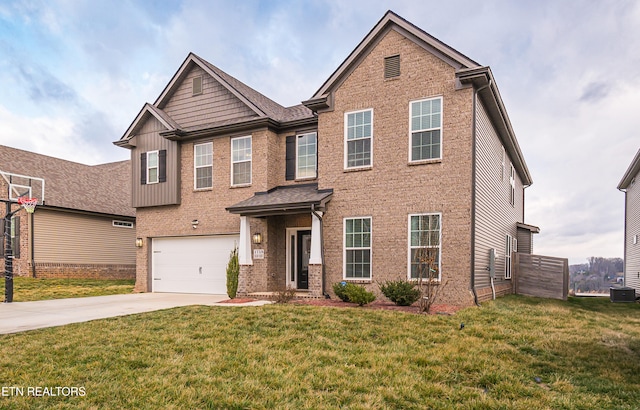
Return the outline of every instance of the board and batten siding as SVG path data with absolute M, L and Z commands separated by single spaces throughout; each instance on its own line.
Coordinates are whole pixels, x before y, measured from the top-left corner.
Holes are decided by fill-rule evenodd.
M 625 213 L 626 217 L 625 226 L 625 285 L 636 289 L 636 294 L 640 296 L 640 171 L 635 175 L 635 181 L 626 189 L 625 198 Z M 634 238 L 634 234 L 638 236 L 637 244 L 633 244 Z
M 476 151 L 475 212 L 475 256 L 474 260 L 475 282 L 476 289 L 490 287 L 490 275 L 488 270 L 490 250 L 493 247 L 498 255 L 495 265 L 495 285 L 508 284 L 510 280 L 504 280 L 506 235 L 517 238 L 517 230 L 516 223 L 523 221 L 523 201 L 524 189 L 520 178 L 516 171 L 515 186 L 515 200 L 512 206 L 510 201 L 511 189 L 509 180 L 511 160 L 505 152 L 504 173 L 502 169 L 503 145 L 495 129 L 492 124 L 481 100 L 477 98 L 476 127 Z
M 101 264 L 134 265 L 136 261 L 136 251 L 135 244 L 136 232 L 135 227 L 129 228 L 112 226 L 115 218 L 109 217 L 95 216 L 52 210 L 41 208 L 34 215 L 34 262 L 39 263 L 85 264 Z
M 195 65 L 186 75 L 165 106 L 161 107 L 167 114 L 183 128 L 205 125 L 222 121 L 257 116 L 257 114 L 200 67 Z M 202 93 L 193 95 L 193 78 L 202 76 Z
M 161 137 L 158 133 L 167 129 L 152 115 L 148 115 L 135 137 L 135 149 L 131 150 L 132 178 L 132 206 L 136 208 L 140 207 L 180 204 L 180 146 L 177 142 Z M 141 154 L 146 152 L 166 149 L 166 182 L 150 184 L 141 184 Z

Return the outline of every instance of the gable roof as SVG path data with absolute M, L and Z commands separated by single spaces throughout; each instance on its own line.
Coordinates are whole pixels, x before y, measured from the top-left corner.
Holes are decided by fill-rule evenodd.
M 438 57 L 456 69 L 478 67 L 478 63 L 432 36 L 393 12 L 389 10 L 342 63 L 309 100 L 302 103 L 313 109 L 314 106 L 321 108 L 317 103 L 327 99 L 330 92 L 338 87 L 360 63 L 386 34 L 391 30 L 395 30 L 434 55 Z
M 264 192 L 256 192 L 254 196 L 226 208 L 229 213 L 251 216 L 258 216 L 281 215 L 310 212 L 316 209 L 324 208 L 325 204 L 331 199 L 333 193 L 333 189 L 318 189 L 318 183 L 283 186 L 276 187 Z
M 131 205 L 130 197 L 131 181 L 131 165 L 129 160 L 91 166 L 18 149 L 0 145 L 0 170 L 8 172 L 46 179 L 45 206 L 119 216 L 135 216 L 135 210 Z M 0 197 L 6 197 L 6 193 L 0 193 Z
M 634 158 L 628 168 L 617 187 L 619 190 L 623 190 L 628 189 L 635 177 L 640 171 L 640 151 L 639 149 Z
M 456 71 L 456 76 L 462 84 L 471 84 L 477 89 L 487 108 L 489 115 L 513 161 L 516 170 L 520 176 L 525 186 L 531 185 L 533 181 L 516 138 L 497 86 L 489 67 L 482 66 L 478 63 L 432 36 L 393 12 L 389 10 L 345 60 L 309 100 L 302 103 L 311 109 L 316 110 L 332 109 L 332 93 L 351 73 L 387 33 L 392 30 L 396 31 L 453 67 Z
M 274 126 L 315 118 L 314 113 L 308 108 L 301 104 L 290 107 L 284 107 L 243 83 L 197 55 L 191 52 L 186 58 L 162 92 L 153 104 L 146 103 L 120 139 L 113 144 L 128 148 L 132 147 L 131 139 L 135 136 L 135 132 L 144 122 L 149 114 L 158 119 L 167 129 L 165 136 L 171 139 L 179 139 L 191 133 L 198 135 L 199 131 L 211 132 L 215 128 L 251 122 L 256 119 L 265 120 L 271 120 Z M 163 109 L 169 101 L 188 73 L 194 66 L 198 66 L 214 79 L 250 109 L 256 115 L 252 117 L 239 118 L 197 127 L 182 127 L 167 114 Z

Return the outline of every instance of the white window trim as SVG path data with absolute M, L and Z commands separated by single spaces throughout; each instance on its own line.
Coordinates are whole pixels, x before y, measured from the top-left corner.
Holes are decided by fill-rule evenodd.
M 348 281 L 361 281 L 372 282 L 373 278 L 373 254 L 372 250 L 373 238 L 373 231 L 372 216 L 354 216 L 350 217 L 343 217 L 343 233 L 342 237 L 343 241 L 343 280 Z M 346 244 L 346 221 L 354 219 L 369 219 L 370 234 L 370 246 L 368 247 L 351 248 L 347 249 Z M 366 250 L 370 250 L 369 251 L 370 258 L 369 259 L 370 273 L 369 271 L 370 276 L 367 278 L 361 277 L 363 278 L 347 277 L 346 274 L 346 256 L 347 250 Z
M 159 150 L 154 150 L 156 151 L 150 151 L 146 152 L 146 183 L 149 184 L 155 184 L 159 183 L 159 160 L 160 162 L 159 154 Z M 156 166 L 152 167 L 149 164 L 149 155 L 151 154 L 155 154 L 157 159 L 157 161 Z M 150 177 L 150 171 L 151 169 L 155 169 L 157 170 L 156 175 L 156 180 L 151 182 Z
M 230 139 L 230 148 L 231 152 L 230 163 L 230 181 L 232 187 L 239 187 L 250 186 L 252 183 L 252 176 L 253 154 L 253 141 L 251 148 L 251 159 L 247 161 L 241 161 L 233 162 L 233 141 L 241 139 L 252 139 L 251 135 L 247 136 L 235 137 Z M 233 166 L 236 163 L 241 163 L 244 162 L 251 162 L 250 171 L 250 175 L 249 182 L 245 183 L 237 184 L 234 183 L 234 179 Z
M 510 202 L 512 206 L 515 206 L 515 169 L 512 163 L 510 166 L 510 177 L 509 182 L 511 191 L 510 194 Z
M 637 235 L 633 235 L 632 239 L 633 243 L 633 245 L 637 245 L 638 243 L 638 235 L 636 234 Z
M 505 256 L 504 258 L 505 262 L 504 279 L 512 279 L 511 265 L 514 239 L 510 234 L 507 234 L 505 244 Z
M 444 140 L 443 135 L 444 113 L 443 96 L 436 96 L 415 100 L 409 101 L 409 123 L 408 128 L 409 132 L 408 143 L 408 163 L 425 163 L 437 161 L 441 161 L 443 156 L 443 146 Z M 440 127 L 421 130 L 412 131 L 412 103 L 427 101 L 439 99 L 441 103 L 440 123 Z M 412 158 L 412 136 L 413 132 L 420 132 L 436 130 L 438 129 L 440 130 L 440 155 L 438 158 L 434 158 L 414 160 Z
M 134 223 L 129 221 L 116 220 L 112 220 L 112 225 L 113 227 L 124 228 L 132 229 L 134 227 Z
M 194 144 L 193 151 L 194 169 L 193 182 L 194 190 L 207 190 L 213 188 L 213 142 L 205 142 L 207 143 Z M 196 166 L 196 154 L 197 150 L 196 147 L 205 145 L 211 145 L 211 150 L 212 160 L 210 165 L 206 165 Z M 211 186 L 197 188 L 197 169 L 201 168 L 205 168 L 210 166 L 212 170 L 212 181 Z
M 374 141 L 374 112 L 373 108 L 364 109 L 355 111 L 345 112 L 344 117 L 344 121 L 343 125 L 344 131 L 344 169 L 348 170 L 369 169 L 373 167 Z M 350 167 L 348 165 L 348 138 L 347 140 L 348 132 L 348 115 L 352 114 L 356 114 L 362 112 L 366 112 L 371 111 L 371 136 L 369 137 L 359 138 L 361 139 L 370 138 L 371 141 L 370 146 L 371 153 L 370 156 L 370 161 L 369 165 L 356 166 Z
M 318 151 L 317 153 L 318 147 L 318 140 L 317 131 L 309 132 L 298 134 L 296 135 L 295 154 L 295 174 L 296 172 L 295 179 L 298 180 L 307 180 L 316 179 L 318 175 Z M 316 138 L 316 154 L 315 175 L 311 177 L 299 177 L 298 173 L 299 169 L 298 165 L 299 155 L 298 156 L 299 150 L 298 142 L 300 137 L 305 136 L 310 134 L 315 134 Z
M 438 277 L 437 281 L 440 282 L 441 280 L 442 247 L 442 212 L 428 212 L 424 213 L 409 214 L 407 220 L 408 224 L 407 225 L 407 279 L 411 281 L 416 281 L 417 279 L 411 277 L 411 267 L 412 261 L 411 254 L 411 250 L 415 248 L 423 248 L 420 246 L 412 247 L 411 242 L 411 218 L 415 216 L 423 216 L 438 215 L 440 224 L 439 231 L 439 249 L 438 272 Z

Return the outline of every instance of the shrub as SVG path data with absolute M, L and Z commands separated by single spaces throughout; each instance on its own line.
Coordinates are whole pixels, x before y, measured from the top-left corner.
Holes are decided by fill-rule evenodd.
M 277 292 L 276 293 L 275 303 L 282 304 L 286 304 L 290 302 L 296 295 L 296 290 L 290 286 L 289 286 L 284 289 Z
M 411 281 L 403 280 L 398 280 L 396 281 L 387 281 L 379 285 L 381 292 L 390 300 L 397 305 L 402 306 L 409 306 L 419 300 L 420 296 L 420 291 L 416 287 L 416 283 Z
M 232 299 L 236 297 L 238 285 L 239 267 L 238 254 L 238 250 L 236 246 L 230 253 L 229 260 L 226 271 L 227 279 L 226 284 L 228 296 Z
M 347 288 L 351 286 L 353 286 L 353 284 L 347 283 L 345 281 L 333 284 L 333 290 L 337 297 L 341 299 L 344 302 L 348 302 L 350 301 L 346 293 Z
M 374 294 L 368 291 L 362 286 L 351 284 L 347 284 L 345 287 L 345 293 L 348 298 L 350 302 L 356 303 L 360 306 L 373 302 L 376 298 Z

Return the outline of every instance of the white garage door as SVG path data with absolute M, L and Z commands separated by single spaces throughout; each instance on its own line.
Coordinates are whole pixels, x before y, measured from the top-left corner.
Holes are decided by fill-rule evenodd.
M 159 292 L 221 294 L 226 294 L 226 268 L 230 254 L 239 238 L 236 234 L 215 236 L 168 238 L 156 238 L 152 240 L 152 292 Z

